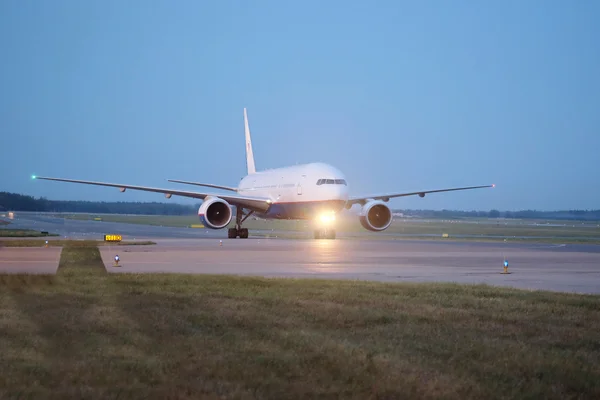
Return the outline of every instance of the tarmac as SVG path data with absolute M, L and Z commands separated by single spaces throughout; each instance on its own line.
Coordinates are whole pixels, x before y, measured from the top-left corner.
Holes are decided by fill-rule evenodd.
M 17 247 L 13 248 L 9 247 L 2 247 L 0 250 L 0 273 L 5 273 L 14 274 L 18 273 L 33 274 L 55 274 L 58 269 L 62 248 L 58 247 L 53 247 L 43 248 L 45 247 L 33 248 Z
M 534 290 L 546 290 L 581 293 L 600 293 L 600 246 L 579 244 L 527 244 L 506 242 L 490 243 L 485 242 L 375 239 L 297 240 L 269 238 L 227 239 L 226 232 L 181 228 L 157 227 L 129 224 L 87 221 L 72 221 L 40 215 L 29 215 L 13 220 L 10 228 L 27 228 L 52 231 L 66 237 L 100 239 L 106 233 L 119 233 L 127 235 L 127 239 L 153 239 L 158 245 L 142 246 L 99 246 L 106 269 L 111 273 L 159 273 L 226 274 L 273 277 L 371 280 L 389 282 L 450 282 L 476 284 L 480 283 Z M 0 272 L 56 273 L 61 248 L 5 248 L 0 249 Z M 508 274 L 504 274 L 503 261 L 509 261 Z M 114 256 L 119 255 L 119 267 L 114 266 Z
M 566 245 L 528 245 L 446 242 L 395 240 L 369 241 L 351 240 L 301 240 L 269 239 L 221 240 L 209 239 L 183 240 L 158 240 L 157 246 L 105 246 L 100 248 L 103 261 L 109 273 L 166 273 L 227 274 L 272 277 L 370 280 L 388 282 L 450 282 L 474 284 L 480 283 L 534 290 L 546 290 L 583 293 L 600 293 L 600 246 L 584 246 L 578 250 Z M 503 273 L 505 258 L 509 262 L 507 275 Z M 115 254 L 120 258 L 118 266 L 114 266 Z

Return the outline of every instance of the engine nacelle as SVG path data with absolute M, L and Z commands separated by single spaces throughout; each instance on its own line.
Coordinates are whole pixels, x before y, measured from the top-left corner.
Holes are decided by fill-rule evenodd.
M 392 221 L 392 213 L 388 206 L 383 201 L 375 200 L 366 203 L 362 208 L 360 212 L 359 217 L 362 226 L 366 229 L 372 231 L 382 231 L 388 228 Z
M 230 205 L 225 201 L 216 197 L 206 197 L 198 211 L 198 215 L 201 222 L 207 227 L 214 229 L 221 229 L 227 226 L 232 219 L 232 210 Z

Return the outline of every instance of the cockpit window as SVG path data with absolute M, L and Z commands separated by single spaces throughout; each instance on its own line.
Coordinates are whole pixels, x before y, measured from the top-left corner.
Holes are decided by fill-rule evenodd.
M 343 179 L 320 179 L 317 181 L 317 185 L 330 184 L 336 184 L 348 186 L 345 180 Z

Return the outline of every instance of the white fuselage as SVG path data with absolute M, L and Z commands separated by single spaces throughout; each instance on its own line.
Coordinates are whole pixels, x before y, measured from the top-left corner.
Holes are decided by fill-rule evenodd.
M 269 209 L 261 216 L 266 218 L 289 219 L 309 219 L 319 212 L 337 212 L 345 206 L 348 199 L 348 186 L 342 173 L 337 169 L 327 164 L 321 163 L 311 163 L 263 171 L 248 175 L 242 179 L 238 187 L 239 195 L 268 198 L 272 203 Z

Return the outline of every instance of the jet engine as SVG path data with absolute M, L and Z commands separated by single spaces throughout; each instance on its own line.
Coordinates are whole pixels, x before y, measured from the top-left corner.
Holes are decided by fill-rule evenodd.
M 360 212 L 359 217 L 362 226 L 366 229 L 372 231 L 382 231 L 388 228 L 392 221 L 392 213 L 388 206 L 383 201 L 373 200 L 366 203 L 362 208 Z
M 230 222 L 232 218 L 232 210 L 230 205 L 225 201 L 216 197 L 206 197 L 198 211 L 198 215 L 201 222 L 207 227 L 214 229 L 221 229 L 227 226 Z

